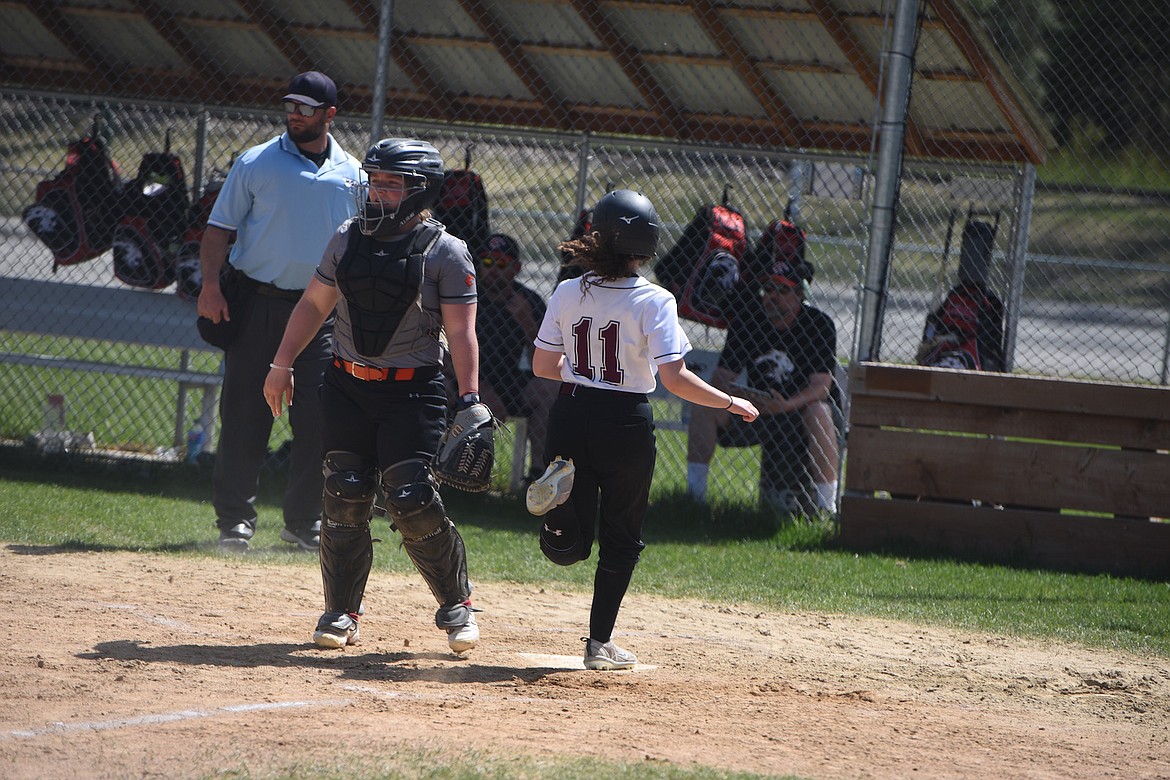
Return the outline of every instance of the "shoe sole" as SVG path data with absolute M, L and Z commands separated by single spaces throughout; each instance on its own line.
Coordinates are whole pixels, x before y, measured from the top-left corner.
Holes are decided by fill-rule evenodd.
M 250 542 L 246 539 L 236 538 L 228 538 L 218 540 L 218 546 L 223 550 L 231 552 L 244 552 L 248 550 Z
M 540 517 L 565 502 L 571 493 L 575 474 L 575 467 L 571 460 L 567 461 L 555 458 L 544 474 L 529 486 L 526 493 L 526 503 L 528 512 Z
M 319 545 L 311 545 L 286 528 L 281 530 L 280 538 L 284 541 L 298 546 L 301 550 L 309 552 L 319 552 Z
M 633 668 L 637 662 L 616 662 L 606 658 L 593 657 L 584 659 L 585 669 L 607 671 L 620 670 Z
M 473 649 L 477 646 L 478 637 L 467 639 L 458 639 L 449 638 L 449 646 L 452 651 L 456 653 L 463 653 Z
M 323 648 L 337 649 L 342 648 L 348 645 L 356 645 L 359 639 L 360 631 L 356 630 L 352 633 L 340 634 L 323 631 L 315 631 L 313 635 L 313 640 L 316 645 Z

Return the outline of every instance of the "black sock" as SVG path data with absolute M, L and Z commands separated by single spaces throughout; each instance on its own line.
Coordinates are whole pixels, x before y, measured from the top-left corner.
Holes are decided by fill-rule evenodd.
M 622 572 L 609 571 L 598 567 L 595 575 L 594 592 L 590 617 L 590 638 L 603 643 L 612 639 L 612 633 L 621 604 L 632 577 L 632 571 Z

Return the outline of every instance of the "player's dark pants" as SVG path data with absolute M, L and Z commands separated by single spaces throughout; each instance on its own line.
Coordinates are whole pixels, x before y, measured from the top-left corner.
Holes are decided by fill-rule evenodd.
M 645 395 L 565 384 L 550 413 L 548 437 L 545 450 L 546 461 L 556 456 L 573 459 L 576 469 L 573 491 L 568 502 L 544 515 L 541 537 L 541 550 L 552 562 L 567 565 L 589 558 L 596 531 L 598 558 L 589 636 L 600 641 L 609 641 L 622 599 L 644 546 L 641 536 L 656 459 L 656 446 L 651 405 Z
M 331 365 L 326 372 L 321 394 L 324 419 L 323 448 L 319 456 L 334 449 L 359 454 L 384 468 L 407 459 L 420 458 L 430 463 L 446 425 L 446 391 L 442 374 L 428 368 L 429 377 L 408 381 L 363 381 Z
M 290 295 L 288 300 L 257 293 L 241 312 L 232 311 L 232 317 L 242 317 L 235 342 L 225 351 L 225 369 L 220 401 L 221 424 L 213 476 L 213 504 L 221 530 L 242 522 L 255 523 L 256 511 L 254 505 L 261 468 L 267 450 L 273 419 L 262 392 L 272 358 L 279 345 L 296 300 Z M 285 526 L 300 529 L 319 520 L 322 507 L 321 405 L 318 397 L 320 378 L 330 358 L 334 318 L 330 317 L 294 363 L 296 382 L 295 402 L 288 411 L 294 436 L 283 508 Z

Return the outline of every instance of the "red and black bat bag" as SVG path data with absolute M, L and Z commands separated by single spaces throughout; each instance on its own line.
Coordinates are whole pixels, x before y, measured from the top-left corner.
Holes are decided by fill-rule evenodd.
M 477 263 L 491 233 L 488 200 L 485 186 L 481 176 L 468 168 L 446 171 L 437 202 L 433 210 L 435 219 L 445 226 L 448 233 L 464 240 Z
M 656 263 L 654 271 L 659 283 L 674 294 L 678 302 L 678 316 L 724 329 L 727 325 L 722 309 L 728 295 L 741 279 L 741 264 L 747 249 L 745 218 L 725 201 L 721 204 L 709 204 L 701 207 L 670 251 Z
M 177 155 L 168 151 L 145 154 L 141 163 L 137 176 L 125 189 L 123 213 L 116 227 L 113 243 L 114 275 L 126 284 L 149 289 L 164 288 L 176 280 L 175 264 L 181 238 L 190 220 L 189 194 L 182 165 Z
M 96 119 L 92 133 L 68 145 L 64 169 L 56 176 L 37 185 L 34 195 L 34 202 L 23 210 L 22 221 L 51 251 L 54 257 L 53 272 L 63 265 L 72 265 L 97 257 L 111 247 L 116 224 L 120 216 L 122 183 L 119 170 L 98 133 L 98 124 Z

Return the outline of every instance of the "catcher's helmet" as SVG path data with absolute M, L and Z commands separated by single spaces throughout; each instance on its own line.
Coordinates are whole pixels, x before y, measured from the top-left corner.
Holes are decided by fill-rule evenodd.
M 371 200 L 368 181 L 360 184 L 357 190 L 358 224 L 362 233 L 369 235 L 384 235 L 391 232 L 435 203 L 444 177 L 444 163 L 437 149 L 430 144 L 420 140 L 400 138 L 388 138 L 375 143 L 366 153 L 361 167 L 367 174 L 383 172 L 401 175 L 405 180 L 405 195 L 396 208 L 391 209 L 381 201 Z
M 592 230 L 598 233 L 603 245 L 610 245 L 618 255 L 647 256 L 656 256 L 660 230 L 659 218 L 650 200 L 643 195 L 632 190 L 624 189 L 609 192 L 599 200 L 593 211 Z

